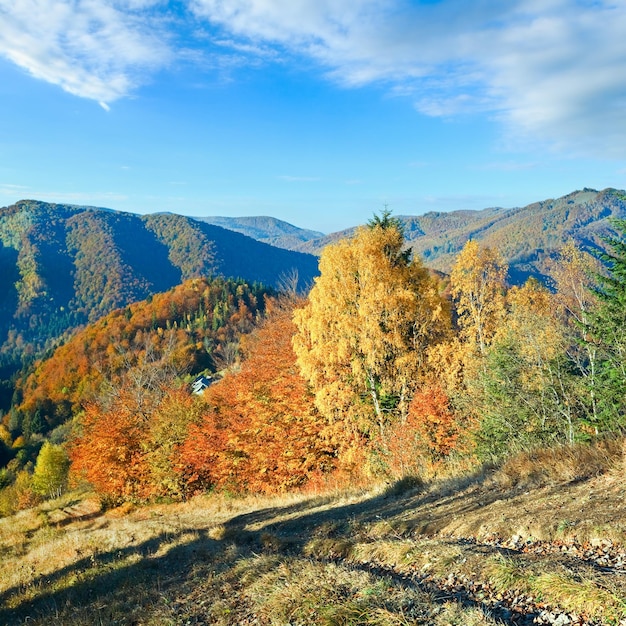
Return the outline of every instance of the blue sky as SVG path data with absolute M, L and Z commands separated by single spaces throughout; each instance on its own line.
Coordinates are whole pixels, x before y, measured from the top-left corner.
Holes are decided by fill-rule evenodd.
M 99 206 L 141 213 L 168 211 L 189 215 L 272 215 L 303 227 L 330 232 L 366 221 L 386 205 L 396 214 L 420 214 L 428 211 L 520 206 L 589 186 L 626 188 L 626 1 L 579 0 L 199 0 L 164 2 L 157 0 L 0 0 L 0 206 L 25 198 Z

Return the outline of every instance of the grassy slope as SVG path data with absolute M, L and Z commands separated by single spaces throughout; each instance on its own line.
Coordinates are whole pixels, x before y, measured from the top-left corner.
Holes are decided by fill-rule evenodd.
M 571 623 L 626 623 L 626 470 L 621 445 L 589 452 L 581 450 L 522 457 L 493 472 L 458 481 L 434 483 L 411 491 L 382 487 L 372 491 L 264 499 L 229 499 L 218 496 L 199 497 L 187 503 L 100 512 L 97 500 L 76 494 L 0 521 L 0 624 L 63 624 L 497 624 L 552 623 L 566 612 Z

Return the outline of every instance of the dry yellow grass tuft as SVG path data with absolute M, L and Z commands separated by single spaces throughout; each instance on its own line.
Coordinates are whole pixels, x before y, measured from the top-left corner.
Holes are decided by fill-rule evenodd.
M 517 486 L 527 488 L 585 479 L 606 473 L 620 466 L 623 456 L 624 444 L 622 440 L 611 438 L 588 444 L 581 443 L 575 445 L 533 450 L 518 454 L 507 460 L 495 474 L 493 480 L 498 486 L 508 488 Z

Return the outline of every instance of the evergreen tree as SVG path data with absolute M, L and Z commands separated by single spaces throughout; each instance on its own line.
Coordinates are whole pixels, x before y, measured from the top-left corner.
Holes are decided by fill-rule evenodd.
M 618 236 L 604 239 L 610 250 L 600 256 L 608 271 L 608 275 L 599 277 L 599 286 L 596 291 L 600 304 L 592 318 L 590 341 L 598 348 L 599 355 L 598 374 L 598 415 L 593 425 L 596 433 L 626 429 L 626 220 L 614 220 L 613 224 L 618 232 Z

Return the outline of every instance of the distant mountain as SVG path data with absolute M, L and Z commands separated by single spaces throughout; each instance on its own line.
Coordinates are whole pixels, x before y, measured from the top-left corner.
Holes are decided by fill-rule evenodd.
M 610 222 L 611 218 L 626 218 L 626 192 L 610 188 L 600 191 L 586 188 L 559 198 L 537 202 L 521 208 L 489 208 L 477 211 L 465 210 L 446 212 L 432 212 L 419 216 L 401 216 L 409 244 L 415 252 L 421 256 L 428 267 L 448 273 L 456 257 L 468 239 L 473 239 L 486 246 L 497 248 L 509 262 L 511 283 L 520 283 L 530 276 L 544 277 L 548 259 L 571 238 L 585 249 L 603 248 L 602 236 L 614 234 Z M 352 234 L 353 228 L 303 243 L 298 249 L 318 255 L 325 245 Z
M 214 216 L 194 218 L 200 221 L 222 227 L 248 236 L 264 243 L 291 250 L 298 250 L 303 243 L 323 237 L 324 233 L 299 228 L 293 225 L 275 218 L 266 216 L 250 217 L 227 217 Z
M 0 210 L 0 326 L 0 379 L 6 379 L 7 370 L 15 370 L 17 359 L 27 359 L 54 345 L 67 330 L 99 318 L 115 309 L 146 298 L 155 293 L 165 291 L 187 279 L 197 277 L 233 277 L 276 287 L 283 277 L 297 271 L 301 286 L 310 284 L 317 273 L 317 260 L 314 256 L 271 246 L 226 229 L 179 215 L 168 214 L 140 215 L 90 207 L 46 203 L 33 200 L 25 200 Z

